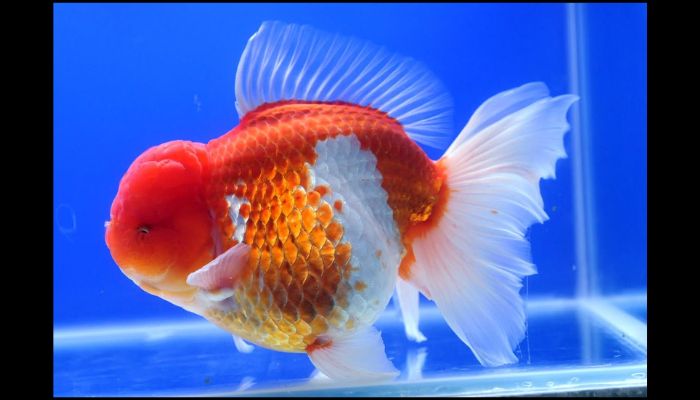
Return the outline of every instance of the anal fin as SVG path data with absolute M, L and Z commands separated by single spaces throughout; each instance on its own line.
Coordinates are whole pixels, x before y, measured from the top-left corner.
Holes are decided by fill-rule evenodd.
M 398 376 L 399 372 L 388 359 L 385 352 L 385 347 L 380 334 L 374 327 L 369 326 L 348 336 L 331 338 L 318 338 L 314 344 L 307 346 L 307 353 L 315 367 L 324 374 L 333 379 L 345 381 L 379 381 L 390 380 Z

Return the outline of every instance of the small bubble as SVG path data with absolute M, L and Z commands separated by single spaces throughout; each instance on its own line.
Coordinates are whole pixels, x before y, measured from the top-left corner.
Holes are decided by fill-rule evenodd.
M 522 386 L 525 387 L 532 387 L 533 385 L 534 384 L 530 381 L 526 381 L 522 383 Z
M 577 377 L 572 377 L 569 381 L 569 383 L 574 384 L 578 382 L 579 382 L 579 378 Z
M 572 270 L 575 271 L 577 270 L 577 266 L 576 265 L 572 265 Z

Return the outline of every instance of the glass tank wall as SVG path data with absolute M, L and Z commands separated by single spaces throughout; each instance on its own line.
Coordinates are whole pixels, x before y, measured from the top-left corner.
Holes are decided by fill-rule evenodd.
M 54 395 L 61 396 L 148 395 L 512 395 L 646 386 L 646 4 L 55 4 L 54 15 Z M 467 347 L 451 331 L 431 302 L 422 298 L 420 328 L 429 340 L 420 344 L 406 340 L 398 313 L 391 303 L 378 322 L 389 357 L 402 374 L 396 381 L 375 385 L 343 385 L 319 376 L 306 355 L 275 352 L 257 347 L 249 354 L 238 353 L 229 334 L 194 315 L 142 291 L 120 272 L 104 242 L 104 225 L 121 177 L 135 157 L 151 146 L 177 139 L 207 142 L 237 125 L 234 90 L 235 68 L 247 40 L 265 19 L 292 22 L 366 39 L 421 61 L 441 79 L 454 98 L 455 137 L 478 106 L 493 94 L 533 81 L 545 81 L 553 95 L 575 93 L 582 98 L 568 114 L 573 129 L 564 137 L 568 158 L 558 161 L 555 180 L 543 180 L 540 185 L 549 221 L 535 225 L 527 232 L 538 274 L 526 279 L 521 293 L 527 302 L 528 328 L 526 337 L 516 351 L 520 363 L 500 368 L 482 368 Z M 436 160 L 444 150 L 424 148 Z

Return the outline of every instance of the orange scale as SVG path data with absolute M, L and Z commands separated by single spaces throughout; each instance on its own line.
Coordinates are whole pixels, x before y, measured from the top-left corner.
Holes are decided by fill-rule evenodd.
M 337 221 L 333 220 L 326 228 L 325 230 L 327 238 L 333 242 L 334 244 L 338 242 L 342 237 L 344 232 L 342 225 Z
M 310 250 L 312 246 L 309 236 L 309 234 L 302 230 L 301 230 L 295 239 L 300 255 L 304 258 L 308 258 Z
M 260 178 L 264 180 L 271 180 L 274 178 L 277 173 L 274 162 L 273 161 L 269 159 L 265 159 L 263 162 L 262 169 L 262 173 Z
M 294 264 L 292 266 L 292 271 L 295 281 L 301 284 L 305 282 L 309 274 L 308 267 L 306 261 L 303 257 L 298 257 Z
M 306 335 L 305 335 L 303 339 L 303 343 L 306 345 L 306 349 L 313 348 L 315 348 L 312 346 L 316 346 L 317 342 L 317 336 L 311 333 Z
M 254 223 L 253 222 L 249 220 L 247 224 L 246 225 L 246 229 L 244 235 L 243 241 L 247 244 L 251 245 L 254 241 L 256 232 L 257 230 Z
M 351 289 L 348 285 L 344 284 L 339 288 L 338 293 L 341 295 L 336 296 L 335 300 L 337 305 L 341 307 L 343 309 L 347 309 L 349 306 L 348 294 L 350 293 Z
M 289 157 L 290 166 L 295 169 L 298 170 L 302 169 L 306 160 L 306 158 L 299 148 L 295 148 L 290 152 Z
M 222 228 L 224 236 L 224 237 L 229 238 L 232 236 L 235 230 L 235 227 L 230 219 L 231 218 L 226 218 L 226 219 L 222 221 L 223 226 Z
M 284 259 L 284 252 L 282 248 L 278 246 L 275 246 L 270 249 L 271 254 L 271 260 L 270 269 L 278 269 L 281 265 Z
M 291 268 L 289 263 L 285 261 L 280 269 L 279 274 L 280 279 L 278 283 L 286 291 L 290 285 L 293 279 Z
M 256 247 L 252 247 L 249 253 L 248 261 L 249 265 L 250 268 L 254 268 L 258 265 L 261 255 L 261 251 L 260 249 Z
M 271 268 L 267 270 L 263 276 L 263 281 L 266 287 L 271 288 L 273 288 L 277 286 L 279 278 L 278 268 Z M 264 298 L 266 296 L 260 296 Z
M 302 210 L 301 214 L 302 218 L 302 225 L 305 231 L 311 231 L 316 223 L 316 213 L 311 207 L 307 207 Z
M 331 294 L 335 294 L 338 289 L 338 285 L 341 279 L 340 274 L 336 268 L 327 268 L 324 272 L 323 280 L 322 282 L 322 286 L 324 290 Z
M 257 224 L 259 222 L 260 216 L 260 212 L 261 211 L 255 210 L 251 212 L 249 217 L 253 222 Z M 263 225 L 264 227 L 264 224 Z
M 303 187 L 297 187 L 293 192 L 292 196 L 294 200 L 294 207 L 298 209 L 303 209 L 306 205 L 307 199 L 306 192 Z M 298 186 L 301 182 L 296 185 Z
M 297 325 L 298 330 L 300 334 L 305 335 L 310 334 L 312 329 L 310 325 L 307 325 L 315 318 L 316 314 L 315 308 L 312 303 L 308 300 L 310 296 L 307 296 L 305 290 L 305 297 L 300 304 L 298 309 L 299 317 L 302 321 L 307 323 Z
M 258 187 L 253 197 L 249 197 L 249 201 L 253 203 L 258 203 L 264 201 L 265 201 L 265 197 L 267 194 L 268 188 L 266 187 L 268 186 L 263 183 L 259 183 L 255 185 Z
M 269 220 L 266 226 L 265 230 L 267 243 L 270 247 L 276 245 L 278 238 L 277 233 L 275 229 L 275 225 L 274 221 L 270 220 Z
M 288 301 L 285 305 L 282 310 L 283 318 L 280 322 L 285 321 L 297 321 L 299 318 L 299 309 L 298 305 Z M 296 327 L 294 331 L 296 334 Z
M 300 150 L 304 158 L 310 165 L 314 165 L 317 157 L 317 155 L 313 146 L 307 146 Z M 306 169 L 303 170 L 306 171 Z
M 321 197 L 322 197 L 330 193 L 331 192 L 330 188 L 326 185 L 319 185 L 314 188 L 315 191 L 318 192 Z
M 300 134 L 295 134 L 297 135 L 291 135 L 290 138 L 290 143 L 294 148 L 299 149 L 303 147 L 306 143 L 305 139 L 304 141 L 304 136 Z M 313 127 L 309 127 L 312 131 L 313 131 Z
M 282 333 L 288 336 L 288 340 L 292 340 L 292 336 L 295 336 L 296 332 L 294 325 L 282 319 L 277 324 L 280 331 Z
M 288 342 L 289 338 L 287 334 L 278 329 L 278 330 L 271 334 L 272 338 L 277 341 L 278 345 L 282 345 Z
M 322 266 L 319 268 L 313 267 L 307 263 L 306 276 L 302 284 L 305 295 L 307 297 L 313 298 L 320 287 L 320 282 L 322 278 L 322 273 L 323 271 Z
M 252 184 L 250 185 L 246 185 L 246 190 L 242 196 L 240 197 L 244 197 L 250 200 L 254 198 L 258 191 L 258 185 L 254 185 Z
M 317 277 L 321 277 L 323 273 L 324 268 L 323 263 L 319 250 L 315 247 L 311 247 L 308 259 L 309 273 Z
M 333 262 L 335 257 L 335 249 L 331 242 L 327 240 L 323 247 L 320 250 L 320 254 L 323 262 L 324 268 L 328 268 Z
M 280 194 L 284 192 L 287 186 L 286 183 L 284 176 L 278 171 L 277 172 L 272 180 L 272 183 L 276 194 Z
M 332 309 L 334 305 L 334 301 L 332 296 L 328 293 L 324 291 L 321 291 L 316 298 L 314 302 L 315 309 L 317 313 L 317 318 L 321 316 L 327 316 Z M 312 325 L 313 328 L 313 322 Z
M 277 321 L 281 320 L 283 316 L 282 315 L 281 307 L 277 306 L 277 304 L 273 304 L 271 308 L 267 311 L 267 317 L 277 324 Z M 275 298 L 274 294 L 272 298 Z
M 323 204 L 318 207 L 317 213 L 317 217 L 319 221 L 324 226 L 322 227 L 327 227 L 333 217 L 333 211 L 331 207 L 328 203 L 324 202 Z
M 248 219 L 250 215 L 251 208 L 250 204 L 246 203 L 244 203 L 240 205 L 239 212 L 240 216 L 244 218 L 244 219 Z
M 284 244 L 284 248 L 285 258 L 289 263 L 293 263 L 296 262 L 298 254 L 298 250 L 296 245 L 294 243 L 292 238 L 288 238 L 286 242 Z
M 289 166 L 289 161 L 286 157 L 282 156 L 275 158 L 275 161 L 276 167 L 281 174 L 283 174 L 287 173 Z
M 346 318 L 347 318 L 347 314 L 343 311 L 342 307 L 334 306 L 327 319 L 329 323 L 330 324 L 337 327 L 344 323 Z
M 301 214 L 298 209 L 293 209 L 287 217 L 288 225 L 293 237 L 298 237 L 302 229 Z
M 310 231 L 310 240 L 312 244 L 316 247 L 320 249 L 326 242 L 326 234 L 323 228 L 319 225 L 318 225 Z
M 270 319 L 266 319 L 268 320 L 265 320 L 261 327 L 263 332 L 267 333 L 268 335 L 272 335 L 273 333 L 277 331 L 277 327 L 275 323 Z
M 303 298 L 303 291 L 301 285 L 297 281 L 293 281 L 288 287 L 288 304 L 292 304 L 298 306 L 301 302 Z
M 349 242 L 343 243 L 337 245 L 335 249 L 335 253 L 336 261 L 339 266 L 345 266 L 351 257 L 352 251 L 352 245 Z
M 276 222 L 276 229 L 279 240 L 284 243 L 287 239 L 289 236 L 289 228 L 286 222 L 286 219 L 283 213 L 280 217 Z
M 323 316 L 317 314 L 310 324 L 310 325 L 312 329 L 312 334 L 317 336 L 322 334 L 326 332 L 328 329 L 328 324 L 326 320 Z
M 280 216 L 282 212 L 282 210 L 278 200 L 277 199 L 273 199 L 270 208 L 271 215 L 270 216 L 272 221 L 276 221 Z
M 260 255 L 258 265 L 261 271 L 265 272 L 269 269 L 271 262 L 271 256 L 272 258 L 270 251 L 267 249 L 262 249 L 260 253 Z M 253 286 L 257 287 L 257 284 Z
M 289 215 L 294 207 L 294 203 L 295 203 L 293 198 L 289 192 L 286 192 L 280 196 L 281 206 L 281 210 L 284 215 Z
M 285 178 L 290 188 L 295 188 L 300 185 L 301 181 L 299 174 L 295 171 L 294 170 L 290 170 L 285 173 Z
M 260 214 L 259 221 L 263 223 L 263 224 L 267 224 L 270 219 L 271 213 L 269 209 L 270 208 L 266 208 L 262 210 L 261 209 Z
M 261 248 L 265 243 L 266 241 L 265 239 L 266 233 L 259 224 L 258 228 L 255 234 L 254 240 L 253 242 L 257 248 Z

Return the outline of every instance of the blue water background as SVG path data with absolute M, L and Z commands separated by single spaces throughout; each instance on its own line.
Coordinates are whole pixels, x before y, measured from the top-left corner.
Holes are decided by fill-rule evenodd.
M 265 19 L 300 23 L 369 40 L 424 62 L 444 83 L 455 100 L 455 137 L 481 102 L 499 92 L 532 81 L 543 80 L 555 95 L 570 91 L 566 4 L 55 4 L 54 11 L 54 320 L 55 326 L 155 319 L 195 318 L 184 311 L 139 289 L 118 270 L 104 242 L 104 225 L 120 179 L 134 158 L 151 146 L 177 139 L 207 142 L 234 127 L 238 121 L 234 105 L 235 66 L 248 39 Z M 581 7 L 585 22 L 584 53 L 587 61 L 580 73 L 587 77 L 587 130 L 582 132 L 590 155 L 586 170 L 593 185 L 587 193 L 592 201 L 597 273 L 595 284 L 605 294 L 646 291 L 646 8 L 644 4 L 592 4 Z M 526 280 L 527 296 L 575 297 L 578 273 L 576 264 L 572 164 L 569 157 L 557 164 L 557 180 L 542 181 L 541 187 L 549 222 L 534 226 L 529 234 L 539 274 Z M 565 147 L 571 155 L 571 135 L 565 136 Z M 441 153 L 427 148 L 430 157 L 438 158 Z

